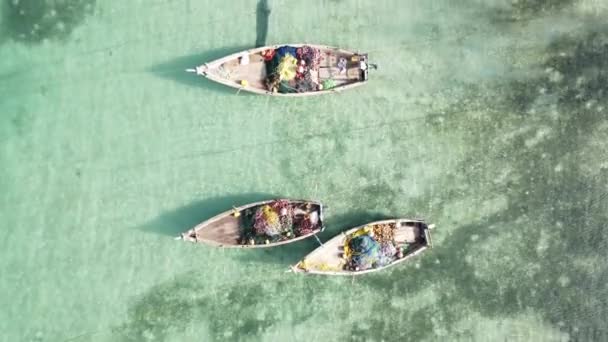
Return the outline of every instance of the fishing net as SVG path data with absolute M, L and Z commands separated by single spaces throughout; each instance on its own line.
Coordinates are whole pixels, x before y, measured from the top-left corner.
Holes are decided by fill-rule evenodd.
M 277 72 L 279 75 L 280 80 L 292 80 L 296 77 L 297 63 L 297 59 L 290 55 L 285 55 L 281 60 L 277 68 Z
M 290 214 L 282 216 L 280 216 L 279 219 L 281 230 L 281 232 L 286 232 L 292 230 L 293 226 L 293 216 Z
M 288 201 L 276 201 L 271 204 L 262 206 L 255 211 L 253 227 L 256 234 L 261 235 L 266 235 L 272 237 L 292 230 L 293 224 L 293 209 Z
M 394 240 L 394 230 L 395 226 L 392 222 L 387 224 L 378 224 L 373 226 L 374 237 L 377 241 L 381 243 L 390 242 Z
M 312 233 L 318 228 L 321 222 L 319 218 L 319 212 L 308 204 L 294 204 L 287 200 L 278 200 L 267 204 L 260 206 L 245 213 L 243 220 L 243 231 L 239 241 L 243 244 L 250 244 L 269 243 L 287 240 L 300 236 Z
M 378 262 L 380 251 L 380 244 L 369 235 L 365 234 L 351 239 L 349 243 L 349 249 L 351 254 L 350 261 L 350 265 L 353 269 L 360 270 L 364 270 L 372 268 Z
M 393 230 L 394 224 L 379 224 L 381 225 L 367 226 L 356 231 L 347 237 L 344 244 L 344 256 L 347 261 L 346 266 L 348 269 L 361 271 L 367 269 L 385 266 L 393 262 L 397 257 L 398 250 L 393 241 Z
M 294 231 L 298 236 L 309 234 L 313 232 L 316 228 L 317 224 L 312 222 L 310 215 L 304 215 L 299 219 L 295 228 Z
M 314 91 L 318 89 L 318 85 L 312 80 L 312 76 L 309 70 L 302 76 L 304 77 L 299 78 L 296 82 L 295 88 L 297 92 L 305 92 Z
M 314 69 L 318 67 L 320 63 L 321 59 L 321 54 L 319 49 L 313 48 L 309 46 L 302 46 L 296 50 L 296 55 L 299 60 L 304 60 L 307 66 Z
M 397 249 L 393 243 L 391 242 L 383 242 L 385 243 L 381 243 L 380 251 L 378 260 L 377 262 L 377 266 L 381 267 L 387 265 L 391 263 L 396 259 Z
M 350 241 L 355 238 L 359 236 L 368 234 L 371 230 L 371 228 L 366 226 L 350 234 L 346 238 L 344 242 L 343 248 L 344 250 L 344 256 L 346 259 L 350 259 L 353 253 L 352 252 L 350 244 Z
M 267 77 L 265 84 L 268 90 L 275 92 L 287 93 L 298 92 L 307 92 L 319 90 L 319 85 L 314 82 L 311 71 L 316 70 L 319 66 L 321 59 L 321 54 L 320 50 L 309 46 L 304 46 L 297 48 L 290 46 L 283 46 L 273 50 L 274 54 L 269 50 L 262 52 L 265 61 Z
M 266 66 L 266 72 L 268 76 L 275 75 L 276 75 L 276 71 L 281 59 L 278 55 L 275 54 L 271 59 L 265 62 Z
M 269 205 L 265 205 L 257 210 L 255 215 L 254 222 L 254 229 L 257 234 L 260 234 L 272 236 L 279 234 L 281 228 L 279 219 L 278 215 Z
M 290 85 L 288 81 L 282 81 L 279 83 L 278 90 L 281 93 L 293 93 L 298 91 L 293 87 Z

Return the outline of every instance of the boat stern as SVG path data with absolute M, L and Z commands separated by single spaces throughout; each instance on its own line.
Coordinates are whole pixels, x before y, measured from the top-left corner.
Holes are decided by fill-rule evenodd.
M 359 62 L 360 75 L 360 79 L 364 82 L 368 80 L 369 76 L 369 70 L 372 69 L 377 69 L 377 65 L 369 63 L 369 58 L 367 53 L 362 53 L 364 54 L 357 54 L 355 55 Z
M 426 241 L 428 247 L 432 248 L 433 246 L 432 240 L 431 233 L 430 231 L 435 228 L 435 224 L 428 224 L 425 229 L 424 232 L 425 241 Z
M 318 204 L 319 206 L 319 223 L 320 231 L 318 232 L 323 232 L 325 229 L 324 212 L 324 208 L 323 204 L 319 202 Z

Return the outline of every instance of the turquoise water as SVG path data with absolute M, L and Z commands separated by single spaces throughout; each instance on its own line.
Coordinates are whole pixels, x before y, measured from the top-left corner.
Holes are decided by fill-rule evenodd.
M 608 27 L 604 24 L 608 9 L 607 1 L 336 1 L 124 1 L 3 1 L 0 34 L 0 218 L 4 228 L 0 246 L 0 341 L 282 341 L 419 341 L 592 341 L 608 340 L 607 316 L 608 122 Z M 297 276 L 284 271 L 316 246 L 314 240 L 262 251 L 222 250 L 173 241 L 171 236 L 229 207 L 261 199 L 281 197 L 318 198 L 328 205 L 323 241 L 349 227 L 387 216 L 424 217 L 436 225 L 433 249 L 406 265 L 356 279 Z M 271 98 L 236 92 L 183 72 L 185 68 L 262 43 L 312 42 L 368 51 L 379 67 L 365 86 L 336 95 L 301 99 Z

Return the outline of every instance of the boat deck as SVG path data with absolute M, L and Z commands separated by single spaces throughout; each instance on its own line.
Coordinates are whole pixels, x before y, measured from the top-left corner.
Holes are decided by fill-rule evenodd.
M 336 88 L 338 87 L 361 81 L 360 67 L 358 62 L 350 59 L 355 55 L 328 50 L 321 50 L 321 60 L 318 68 L 312 72 L 312 80 L 316 83 L 321 83 L 326 80 L 333 80 Z M 215 76 L 234 83 L 236 85 L 240 85 L 241 81 L 247 80 L 248 86 L 266 91 L 265 81 L 267 77 L 266 69 L 266 65 L 263 58 L 258 51 L 249 55 L 249 63 L 242 65 L 239 59 L 232 59 L 214 67 L 209 69 L 209 73 Z M 346 69 L 341 73 L 338 67 L 339 58 L 345 58 L 347 61 Z
M 231 215 L 227 215 L 215 221 L 204 229 L 197 230 L 196 235 L 198 240 L 212 241 L 218 244 L 234 245 L 239 243 L 239 239 L 241 234 L 240 219 Z
M 262 56 L 258 53 L 250 54 L 250 59 L 249 63 L 245 65 L 241 65 L 238 59 L 231 60 L 224 63 L 214 70 L 218 76 L 234 82 L 236 84 L 240 84 L 241 80 L 246 80 L 251 88 L 253 87 L 266 90 L 264 82 L 266 78 L 266 65 Z
M 360 67 L 358 62 L 350 61 L 353 55 L 340 53 L 337 54 L 333 53 L 329 53 L 322 51 L 322 56 L 320 65 L 317 74 L 318 80 L 322 81 L 331 79 L 335 81 L 336 86 L 339 86 L 359 81 L 360 79 Z M 341 73 L 337 65 L 340 58 L 345 58 L 347 61 L 346 70 Z
M 297 235 L 290 238 L 263 244 L 257 243 L 243 244 L 243 238 L 247 231 L 253 229 L 253 224 L 252 220 L 255 211 L 261 206 L 275 202 L 276 200 L 266 200 L 245 205 L 219 214 L 199 224 L 193 228 L 181 234 L 180 238 L 187 241 L 202 243 L 223 247 L 255 248 L 268 247 L 285 244 L 307 238 L 312 235 L 316 234 L 324 229 L 322 208 L 322 204 L 316 201 L 294 200 L 282 200 L 289 202 L 293 209 L 293 221 L 300 219 L 302 215 L 316 214 L 316 228 L 309 231 L 302 235 Z
M 315 273 L 324 273 L 329 272 L 333 274 L 353 274 L 353 271 L 344 270 L 345 261 L 343 257 L 343 248 L 346 237 L 364 226 L 362 226 L 350 230 L 332 239 L 316 250 L 309 254 L 299 266 L 304 267 L 310 272 Z M 395 261 L 390 265 L 399 263 L 418 253 L 421 249 L 426 248 L 427 244 L 424 240 L 424 232 L 417 222 L 407 221 L 396 222 L 397 226 L 395 230 L 395 242 L 401 245 L 408 243 L 409 247 L 403 258 Z M 366 273 L 381 269 L 391 265 L 383 267 L 359 272 L 357 273 Z M 389 221 L 383 221 L 365 225 L 373 227 L 378 224 L 383 224 Z

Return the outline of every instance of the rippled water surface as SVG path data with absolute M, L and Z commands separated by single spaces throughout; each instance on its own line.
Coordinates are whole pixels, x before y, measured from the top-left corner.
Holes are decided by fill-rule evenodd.
M 95 1 L 6 0 L 0 7 L 0 221 L 3 229 L 0 244 L 0 341 L 561 341 L 599 341 L 608 339 L 608 244 L 608 24 L 608 1 L 599 0 L 520 1 L 284 0 L 236 1 L 199 0 Z M 318 246 L 311 240 L 267 250 L 221 250 L 172 240 L 175 234 L 229 207 L 272 197 L 317 198 L 327 204 L 325 240 L 347 228 L 386 216 L 423 217 L 436 224 L 433 248 L 408 264 L 354 279 L 293 275 L 284 270 Z M 296 99 L 255 96 L 237 92 L 186 73 L 184 69 L 252 46 L 287 42 L 319 43 L 367 51 L 378 66 L 365 86 L 335 95 Z

